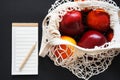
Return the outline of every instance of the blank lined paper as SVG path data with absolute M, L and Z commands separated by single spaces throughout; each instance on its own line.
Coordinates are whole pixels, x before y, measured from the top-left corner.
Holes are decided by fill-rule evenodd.
M 12 26 L 12 75 L 37 75 L 38 73 L 38 23 L 13 23 Z M 29 52 L 33 46 L 34 45 L 35 45 L 35 49 L 34 49 L 26 62 L 21 70 L 20 71 L 20 66 L 26 57 L 29 53 Z

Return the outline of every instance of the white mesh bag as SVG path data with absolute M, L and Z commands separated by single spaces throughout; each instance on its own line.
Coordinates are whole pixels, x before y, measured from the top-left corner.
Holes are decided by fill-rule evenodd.
M 68 69 L 75 75 L 79 78 L 81 78 L 87 80 L 94 75 L 96 75 L 106 70 L 111 63 L 114 57 L 119 53 L 120 53 L 120 36 L 119 38 L 120 32 L 120 15 L 119 8 L 114 1 L 110 0 L 87 0 L 74 2 L 70 0 L 57 0 L 52 6 L 49 10 L 47 15 L 43 21 L 42 28 L 42 39 L 40 51 L 39 55 L 43 57 L 44 57 L 47 55 L 49 56 L 51 60 L 53 60 L 55 65 L 60 66 L 61 66 Z M 63 17 L 67 11 L 76 10 L 80 11 L 86 8 L 86 7 L 93 10 L 99 8 L 101 8 L 105 10 L 110 16 L 110 26 L 113 30 L 114 32 L 114 36 L 112 40 L 99 47 L 96 46 L 95 48 L 91 49 L 86 49 L 70 43 L 60 39 L 61 35 L 59 31 L 59 21 L 60 23 L 62 19 L 62 15 Z M 67 58 L 62 58 L 62 54 L 66 53 Z M 65 44 L 64 49 L 60 46 Z M 58 56 L 55 55 L 56 51 L 58 54 Z M 68 53 L 69 51 L 69 55 Z

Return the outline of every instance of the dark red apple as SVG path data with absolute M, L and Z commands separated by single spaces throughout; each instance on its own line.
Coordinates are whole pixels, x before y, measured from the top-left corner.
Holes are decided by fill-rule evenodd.
M 107 13 L 102 9 L 96 9 L 98 10 L 93 10 L 90 12 L 89 13 L 87 17 L 87 23 L 89 27 L 89 28 L 103 32 L 107 31 L 110 27 L 110 18 L 108 14 L 109 13 Z
M 62 34 L 70 36 L 73 36 L 83 33 L 84 29 L 84 26 L 82 24 L 82 15 L 80 11 L 72 10 L 74 11 L 68 11 L 63 17 L 62 22 L 61 20 L 59 29 L 61 33 Z
M 106 37 L 107 37 L 108 42 L 110 42 L 112 39 L 114 35 L 112 28 L 111 30 L 109 30 Z
M 93 48 L 96 46 L 100 46 L 107 42 L 106 37 L 104 35 L 97 31 L 93 30 L 90 30 L 84 33 L 84 34 L 80 39 L 78 43 L 78 46 L 85 48 L 90 48 L 88 49 Z

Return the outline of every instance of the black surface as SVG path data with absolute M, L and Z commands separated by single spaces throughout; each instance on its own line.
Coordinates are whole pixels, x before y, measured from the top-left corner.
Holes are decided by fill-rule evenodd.
M 14 22 L 38 22 L 39 24 L 40 29 L 39 34 L 39 40 L 41 40 L 41 24 L 44 17 L 46 16 L 47 12 L 51 5 L 56 0 L 0 0 L 0 80 L 82 80 L 75 76 L 70 72 L 68 70 L 61 67 L 56 67 L 51 60 L 47 57 L 43 58 L 39 57 L 39 74 L 36 76 L 11 76 L 11 45 L 12 47 L 11 40 L 11 23 Z M 120 80 L 120 55 L 118 55 L 113 61 L 112 65 L 104 72 L 96 76 L 94 76 L 89 80 Z M 120 4 L 119 0 L 115 0 L 119 6 L 120 6 Z

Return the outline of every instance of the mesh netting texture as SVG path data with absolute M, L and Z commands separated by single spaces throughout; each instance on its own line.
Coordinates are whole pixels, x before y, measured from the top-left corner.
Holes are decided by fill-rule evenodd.
M 47 55 L 49 56 L 51 60 L 53 60 L 55 65 L 64 67 L 71 71 L 71 72 L 79 78 L 81 78 L 87 80 L 94 75 L 96 75 L 106 70 L 111 63 L 114 57 L 118 55 L 120 52 L 120 36 L 119 38 L 120 32 L 119 33 L 120 27 L 120 16 L 118 15 L 119 13 L 119 8 L 115 2 L 111 0 L 87 0 L 74 2 L 71 0 L 57 0 L 52 6 L 49 10 L 47 15 L 43 21 L 42 30 L 42 39 L 40 51 L 39 55 L 43 57 L 44 57 Z M 99 8 L 101 8 L 105 10 L 110 16 L 110 26 L 113 30 L 114 32 L 114 36 L 112 40 L 99 47 L 95 46 L 95 48 L 91 49 L 86 49 L 70 43 L 70 42 L 65 41 L 60 38 L 61 36 L 60 32 L 59 31 L 59 23 L 61 22 L 62 18 L 66 13 L 68 11 L 76 10 L 80 11 L 86 9 L 84 8 L 88 8 L 93 10 Z

